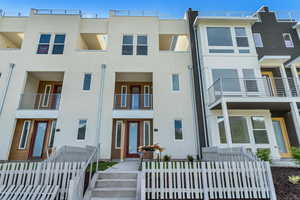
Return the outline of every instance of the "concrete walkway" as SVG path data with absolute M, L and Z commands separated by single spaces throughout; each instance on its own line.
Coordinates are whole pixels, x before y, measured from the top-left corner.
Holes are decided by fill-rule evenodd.
M 104 171 L 107 172 L 131 172 L 136 171 L 134 172 L 138 171 L 139 165 L 139 161 L 135 160 L 137 161 L 126 161 L 120 162 L 117 164 L 106 170 Z

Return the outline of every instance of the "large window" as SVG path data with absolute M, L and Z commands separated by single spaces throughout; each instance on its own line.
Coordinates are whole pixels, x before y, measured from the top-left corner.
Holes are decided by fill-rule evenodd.
M 263 43 L 262 38 L 260 33 L 253 33 L 253 36 L 256 48 L 257 47 L 263 47 Z
M 121 148 L 121 144 L 122 130 L 122 121 L 116 121 L 115 134 L 115 149 L 119 149 Z
M 222 88 L 221 89 L 224 91 L 232 92 L 236 92 L 240 91 L 240 84 L 237 70 L 235 69 L 212 69 L 213 80 L 214 82 L 219 79 L 222 81 L 219 84 L 220 88 L 221 86 L 222 84 Z
M 175 91 L 179 91 L 180 90 L 179 79 L 179 74 L 172 74 L 172 90 Z
M 224 118 L 222 117 L 218 117 L 217 120 L 219 131 L 220 143 L 222 144 L 226 144 L 227 142 L 226 133 L 225 133 Z
M 56 34 L 54 40 L 53 48 L 52 50 L 52 54 L 63 54 L 64 50 L 65 36 L 65 34 Z
M 122 55 L 133 55 L 133 35 L 123 35 L 122 53 Z
M 249 47 L 248 38 L 246 33 L 246 29 L 243 27 L 235 27 L 235 33 L 237 45 L 239 47 Z
M 207 31 L 208 43 L 209 46 L 233 46 L 232 38 L 231 33 L 231 31 L 229 27 L 207 27 Z
M 258 92 L 258 87 L 257 82 L 255 78 L 255 74 L 253 69 L 242 69 L 243 75 L 243 79 L 244 85 L 246 92 Z
M 147 36 L 145 35 L 138 35 L 137 38 L 137 47 L 136 52 L 137 50 L 136 54 L 139 55 L 147 55 L 148 53 L 148 48 L 147 43 L 148 45 Z
M 264 117 L 253 117 L 251 118 L 253 131 L 255 142 L 257 144 L 269 144 L 269 141 L 267 132 L 265 124 L 265 120 Z
M 151 143 L 151 130 L 150 121 L 144 121 L 144 145 L 150 145 Z
M 294 45 L 290 34 L 288 33 L 283 33 L 283 37 L 286 48 L 294 48 Z
M 83 90 L 87 91 L 91 89 L 91 85 L 92 75 L 91 73 L 87 73 L 85 74 L 84 74 L 83 89 Z
M 83 119 L 79 120 L 78 132 L 77 136 L 77 140 L 85 140 L 86 136 L 87 124 L 87 120 Z
M 229 117 L 230 123 L 231 135 L 232 139 L 232 143 L 250 143 L 250 140 L 248 130 L 246 117 L 238 117 L 233 116 L 235 117 Z
M 174 121 L 175 131 L 175 140 L 183 140 L 183 136 L 182 125 L 182 120 L 176 120 Z
M 31 121 L 27 120 L 25 120 L 23 124 L 22 133 L 20 139 L 19 145 L 19 149 L 25 149 L 26 147 L 28 137 L 30 130 Z
M 40 36 L 37 52 L 37 54 L 48 54 L 49 49 L 50 45 L 51 34 L 41 34 Z
M 55 120 L 52 121 L 50 136 L 48 147 L 51 148 L 52 148 L 54 144 L 54 140 L 55 136 L 56 128 L 57 121 Z

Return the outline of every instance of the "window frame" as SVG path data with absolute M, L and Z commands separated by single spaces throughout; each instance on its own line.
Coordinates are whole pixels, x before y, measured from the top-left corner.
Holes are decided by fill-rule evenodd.
M 147 108 L 151 107 L 151 89 L 150 85 L 144 85 L 144 92 L 143 90 L 144 96 L 143 98 L 144 102 L 144 107 Z M 146 105 L 146 101 L 145 101 L 147 97 L 148 101 L 148 104 L 150 105 Z M 146 88 L 148 88 L 148 93 L 146 93 Z
M 270 145 L 270 140 L 267 128 L 266 121 L 265 117 L 264 116 L 260 116 L 256 115 L 258 116 L 253 116 L 249 117 L 251 122 L 251 129 L 253 134 L 254 142 L 257 145 Z M 268 143 L 256 143 L 255 138 L 254 130 L 255 131 L 266 131 L 266 135 L 267 137 Z M 254 126 L 253 122 L 253 118 L 264 118 L 264 124 L 265 128 L 263 129 L 255 129 Z
M 55 36 L 51 38 L 53 38 L 52 45 L 51 54 L 54 55 L 63 55 L 65 50 L 66 36 L 66 34 L 64 33 L 54 33 L 53 35 Z M 56 45 L 63 45 L 63 50 L 61 54 L 54 54 L 53 52 L 55 44 Z M 55 43 L 55 39 L 56 35 L 64 35 L 64 43 Z
M 92 76 L 93 78 L 93 73 L 89 72 L 85 72 L 83 78 L 82 91 L 87 92 L 91 91 L 92 89 L 92 78 L 93 80 Z M 90 75 L 89 89 L 85 89 L 84 85 L 85 86 L 86 75 Z
M 122 108 L 126 108 L 127 106 L 127 101 L 128 93 L 128 89 L 127 85 L 121 85 L 121 92 L 120 93 L 121 97 L 120 101 L 120 105 Z M 125 98 L 124 97 L 125 102 L 123 105 L 123 94 Z M 125 93 L 123 93 L 123 88 L 125 88 Z
M 148 39 L 148 35 L 146 34 L 137 34 L 136 37 L 136 55 L 139 56 L 147 56 L 149 52 L 148 53 L 149 48 L 148 47 L 149 47 L 148 42 L 149 44 Z M 147 54 L 138 54 L 138 48 L 139 46 L 146 47 L 147 47 Z M 138 37 L 140 36 L 145 36 L 146 37 L 147 43 L 145 44 L 139 44 L 138 41 Z M 134 44 L 134 39 L 133 42 Z
M 233 27 L 234 31 L 234 35 L 236 43 L 237 48 L 240 50 L 245 48 L 250 49 L 249 37 L 248 36 L 246 27 L 235 26 Z M 238 41 L 237 39 L 239 38 L 246 38 L 247 40 L 247 42 L 248 46 L 238 46 Z M 244 29 L 245 33 L 245 36 L 238 36 L 236 32 L 237 29 Z
M 115 149 L 121 149 L 122 143 L 122 128 L 123 124 L 122 120 L 116 120 L 115 127 L 115 144 L 114 145 Z M 122 126 L 121 127 L 120 140 L 120 147 L 117 146 L 117 137 L 118 133 L 117 135 L 118 125 Z
M 283 33 L 282 35 L 284 44 L 285 46 L 285 48 L 295 48 L 294 45 L 293 38 L 292 40 L 292 35 L 289 33 Z M 286 35 L 288 35 L 290 39 L 291 45 L 292 46 L 287 46 L 287 44 L 285 38 Z
M 183 126 L 183 120 L 179 118 L 175 118 L 173 121 L 174 135 L 174 140 L 177 142 L 184 141 Z M 181 123 L 181 133 L 182 139 L 176 139 L 176 126 L 175 128 L 176 121 L 180 121 Z
M 174 92 L 180 92 L 181 91 L 180 87 L 181 89 L 180 84 L 180 77 L 179 73 L 172 73 L 171 76 L 171 91 Z M 178 90 L 174 90 L 173 76 L 174 76 L 177 75 L 178 79 Z
M 76 140 L 79 141 L 85 141 L 87 137 L 88 127 L 88 119 L 86 118 L 80 118 L 82 119 L 78 119 L 77 122 L 77 131 Z M 86 121 L 85 126 L 86 126 L 85 130 L 84 139 L 80 139 L 78 138 L 80 125 L 80 121 Z
M 51 99 L 52 88 L 52 84 L 46 84 L 45 87 L 43 95 L 41 107 L 46 108 L 44 107 L 49 107 L 50 97 Z M 50 93 L 46 94 L 47 88 L 48 87 L 50 87 L 49 92 Z M 48 103 L 44 104 L 45 102 L 45 98 L 48 94 L 47 102 Z
M 151 122 L 148 120 L 147 120 L 143 122 L 143 145 L 150 145 L 152 144 L 151 139 Z M 146 128 L 146 124 L 148 124 L 148 132 L 149 130 L 148 134 L 149 132 L 148 138 L 149 144 L 146 144 L 146 139 L 145 134 L 146 130 L 145 132 Z
M 264 46 L 262 38 L 261 33 L 252 33 L 254 42 L 256 48 L 263 48 Z M 256 39 L 258 39 L 261 44 L 258 45 L 256 42 L 257 40 Z M 257 36 L 259 37 L 255 39 L 255 35 L 256 36 Z
M 135 39 L 135 35 L 131 33 L 125 33 L 122 35 L 122 39 L 121 42 L 122 40 L 121 47 L 121 55 L 124 56 L 133 56 L 134 54 Z M 123 54 L 123 46 L 132 46 L 132 54 Z M 124 36 L 132 36 L 132 44 L 124 44 Z
M 19 142 L 18 149 L 21 150 L 25 150 L 27 145 L 29 135 L 31 131 L 31 120 L 24 120 L 22 130 L 20 140 L 19 138 Z M 25 123 L 29 123 L 27 131 L 28 129 L 28 132 L 27 132 L 24 144 L 24 147 L 21 147 L 21 143 L 24 136 Z
M 54 146 L 54 139 L 56 132 L 57 122 L 56 118 L 54 121 L 53 119 L 51 123 L 50 136 L 49 134 L 48 148 L 53 148 Z M 52 141 L 52 135 L 54 134 L 53 138 L 53 142 Z M 51 147 L 51 141 L 53 144 L 52 145 Z M 54 126 L 55 123 L 55 128 Z
M 37 44 L 36 51 L 36 55 L 49 55 L 49 52 L 52 52 L 51 44 L 52 40 L 53 36 L 52 38 L 52 33 L 46 32 L 41 32 L 41 34 L 40 32 L 36 41 L 38 41 Z M 47 53 L 38 53 L 39 49 L 39 45 L 49 45 Z M 50 35 L 50 38 L 49 43 L 40 43 L 40 39 L 42 35 Z

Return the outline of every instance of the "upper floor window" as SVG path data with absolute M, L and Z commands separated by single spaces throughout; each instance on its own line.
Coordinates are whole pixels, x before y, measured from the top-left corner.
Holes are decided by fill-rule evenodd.
M 25 120 L 23 124 L 22 132 L 19 144 L 19 149 L 25 149 L 26 147 L 27 142 L 29 133 L 30 131 L 30 127 L 31 121 L 27 120 Z
M 78 125 L 79 125 L 78 128 L 77 140 L 85 140 L 86 136 L 87 122 L 87 120 L 83 119 L 81 120 L 79 120 Z
M 283 37 L 286 48 L 294 48 L 294 45 L 290 34 L 288 33 L 283 33 Z
M 179 74 L 172 74 L 172 90 L 175 91 L 179 91 L 180 90 L 179 81 Z
M 40 36 L 39 43 L 38 47 L 37 54 L 48 54 L 49 49 L 50 45 L 51 34 L 41 34 Z
M 136 51 L 137 55 L 146 55 L 148 54 L 147 37 L 146 35 L 138 35 L 137 38 L 137 49 Z
M 83 89 L 84 90 L 86 91 L 91 89 L 91 85 L 92 75 L 91 73 L 87 73 L 85 74 L 84 74 Z
M 246 29 L 243 27 L 235 27 L 235 35 L 238 48 L 239 47 L 249 47 L 248 38 L 246 33 Z
M 232 40 L 230 27 L 207 27 L 207 31 L 208 43 L 209 46 L 233 46 L 233 44 Z
M 183 140 L 183 136 L 182 125 L 182 120 L 176 120 L 174 121 L 175 131 L 175 140 Z
M 52 50 L 52 54 L 63 54 L 64 48 L 65 39 L 65 35 L 63 34 L 56 34 L 54 40 L 53 48 Z
M 122 53 L 122 55 L 133 55 L 133 35 L 123 35 Z
M 240 91 L 240 84 L 239 80 L 238 71 L 235 69 L 212 69 L 213 80 L 214 82 L 219 79 L 222 81 L 218 84 L 221 86 L 222 84 L 222 88 L 221 89 L 225 91 L 229 91 L 233 92 Z
M 255 44 L 256 47 L 263 47 L 263 43 L 262 38 L 260 33 L 253 33 L 253 37 Z

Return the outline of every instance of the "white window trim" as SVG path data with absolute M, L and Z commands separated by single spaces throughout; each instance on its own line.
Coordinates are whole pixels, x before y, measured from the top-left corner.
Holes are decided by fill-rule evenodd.
M 31 127 L 31 121 L 29 120 L 25 120 L 23 124 L 21 135 L 19 142 L 18 149 L 22 150 L 26 149 L 28 137 L 30 133 Z M 24 133 L 25 123 L 29 123 L 28 128 L 28 132 L 26 136 L 25 141 L 24 147 L 21 147 L 22 137 L 23 139 Z
M 128 96 L 127 92 L 128 90 L 127 85 L 121 85 L 121 89 L 120 96 L 121 94 L 120 98 L 121 97 L 120 101 L 121 107 L 125 108 L 126 106 L 127 108 L 127 94 Z M 123 98 L 123 94 L 125 96 L 125 100 L 124 105 L 122 101 Z M 123 88 L 125 88 L 125 93 L 123 93 Z
M 38 55 L 47 55 L 52 54 L 52 45 L 51 45 L 53 37 L 52 38 L 52 33 L 46 32 L 40 32 L 37 39 L 36 38 L 37 44 L 35 54 Z M 48 44 L 49 46 L 47 54 L 40 54 L 38 53 L 38 49 L 40 44 L 44 45 Z M 41 34 L 42 35 L 50 35 L 50 39 L 49 43 L 40 43 Z
M 148 108 L 151 107 L 151 94 L 150 89 L 151 89 L 150 85 L 144 85 L 144 98 L 143 97 L 144 101 L 144 107 Z M 146 100 L 145 102 L 146 98 L 146 94 L 148 99 L 149 97 L 149 105 L 146 105 Z M 147 87 L 148 89 L 148 93 L 145 92 L 146 90 Z
M 53 33 L 53 35 L 52 33 L 53 37 L 51 52 L 50 54 L 53 55 L 63 55 L 65 51 L 66 41 L 66 33 Z M 64 45 L 64 49 L 62 54 L 53 54 L 53 51 L 54 45 Z M 58 35 L 64 35 L 65 36 L 65 40 L 64 43 L 55 43 L 55 36 Z
M 173 134 L 174 140 L 176 142 L 180 142 L 184 141 L 184 129 L 183 120 L 179 118 L 176 118 L 172 121 L 173 125 L 173 132 L 174 136 Z M 182 131 L 182 139 L 176 139 L 175 128 L 175 121 L 177 121 L 177 120 L 181 121 L 181 123 L 182 129 L 181 127 Z
M 42 101 L 41 107 L 48 107 L 49 105 L 49 101 L 51 97 L 52 87 L 52 85 L 50 84 L 46 84 L 45 87 L 43 96 Z M 50 88 L 48 95 L 47 101 L 46 104 L 44 104 L 45 100 L 46 95 L 47 96 L 46 92 L 48 87 Z
M 137 34 L 136 37 L 136 49 L 135 53 L 137 53 L 134 55 L 141 56 L 148 56 L 149 54 L 149 44 L 148 46 L 149 41 L 148 43 L 149 38 L 147 34 Z M 146 46 L 147 48 L 147 54 L 145 55 L 138 55 L 137 52 L 137 47 L 139 46 Z M 138 44 L 137 38 L 139 37 L 137 36 L 146 36 L 147 40 L 147 43 L 145 44 Z
M 178 73 L 172 73 L 171 76 L 171 91 L 175 93 L 177 93 L 181 91 L 180 76 L 180 74 Z M 177 75 L 178 77 L 178 86 L 179 86 L 178 90 L 174 90 L 173 83 L 173 75 Z
M 81 142 L 86 141 L 87 137 L 88 129 L 88 119 L 84 118 L 80 118 L 82 119 L 78 119 L 77 122 L 76 138 L 76 141 Z M 78 133 L 80 126 L 80 120 L 86 120 L 86 126 L 85 135 L 84 139 L 78 139 Z
M 146 129 L 145 128 L 146 126 L 144 125 L 148 124 L 148 128 L 149 130 L 148 131 L 149 135 L 148 142 L 149 140 L 149 145 L 151 145 L 151 125 L 150 121 L 144 121 L 143 126 L 143 134 L 144 138 L 143 139 L 144 145 L 146 145 L 146 141 L 145 132 Z
M 54 146 L 54 137 L 53 140 L 53 147 L 50 147 L 51 140 L 53 132 L 53 131 L 54 127 L 56 130 L 57 122 L 57 120 L 52 120 L 50 132 L 49 138 L 48 145 L 49 148 L 53 148 Z M 55 128 L 54 125 L 54 121 L 56 121 L 55 126 Z M 54 130 L 55 132 L 57 131 L 55 130 Z
M 288 48 L 294 48 L 294 43 L 292 37 L 290 33 L 283 33 L 282 35 L 285 47 Z M 289 36 L 291 42 L 291 46 L 288 47 L 286 43 L 286 40 L 284 39 L 285 35 L 289 35 Z
M 135 43 L 136 45 L 135 36 L 133 33 L 123 33 L 121 39 L 121 55 L 124 56 L 133 56 L 135 55 L 135 51 L 134 51 L 135 49 Z M 123 45 L 128 46 L 132 45 L 133 49 L 132 51 L 132 55 L 124 55 L 123 52 L 123 46 L 125 46 Z M 125 36 L 132 36 L 133 38 L 133 40 L 132 44 L 124 44 L 123 42 L 124 35 Z
M 88 92 L 92 91 L 92 85 L 93 77 L 93 73 L 89 72 L 85 72 L 83 76 L 82 91 L 84 92 Z M 91 75 L 90 84 L 90 88 L 87 90 L 84 89 L 85 77 L 86 75 L 90 74 Z
M 255 47 L 259 48 L 263 48 L 264 46 L 263 41 L 261 35 L 261 33 L 253 33 L 253 38 L 255 46 Z M 258 46 L 255 41 L 256 41 L 255 38 L 255 34 L 258 38 L 256 39 L 258 39 L 260 44 Z
M 115 146 L 114 144 L 115 149 L 121 149 L 121 144 L 122 146 L 121 142 L 122 144 L 122 130 L 123 122 L 121 120 L 117 120 L 115 126 Z M 118 124 L 122 125 L 121 126 L 121 129 L 120 138 L 121 136 L 120 141 L 120 147 L 117 147 L 117 132 L 118 128 L 117 130 Z

